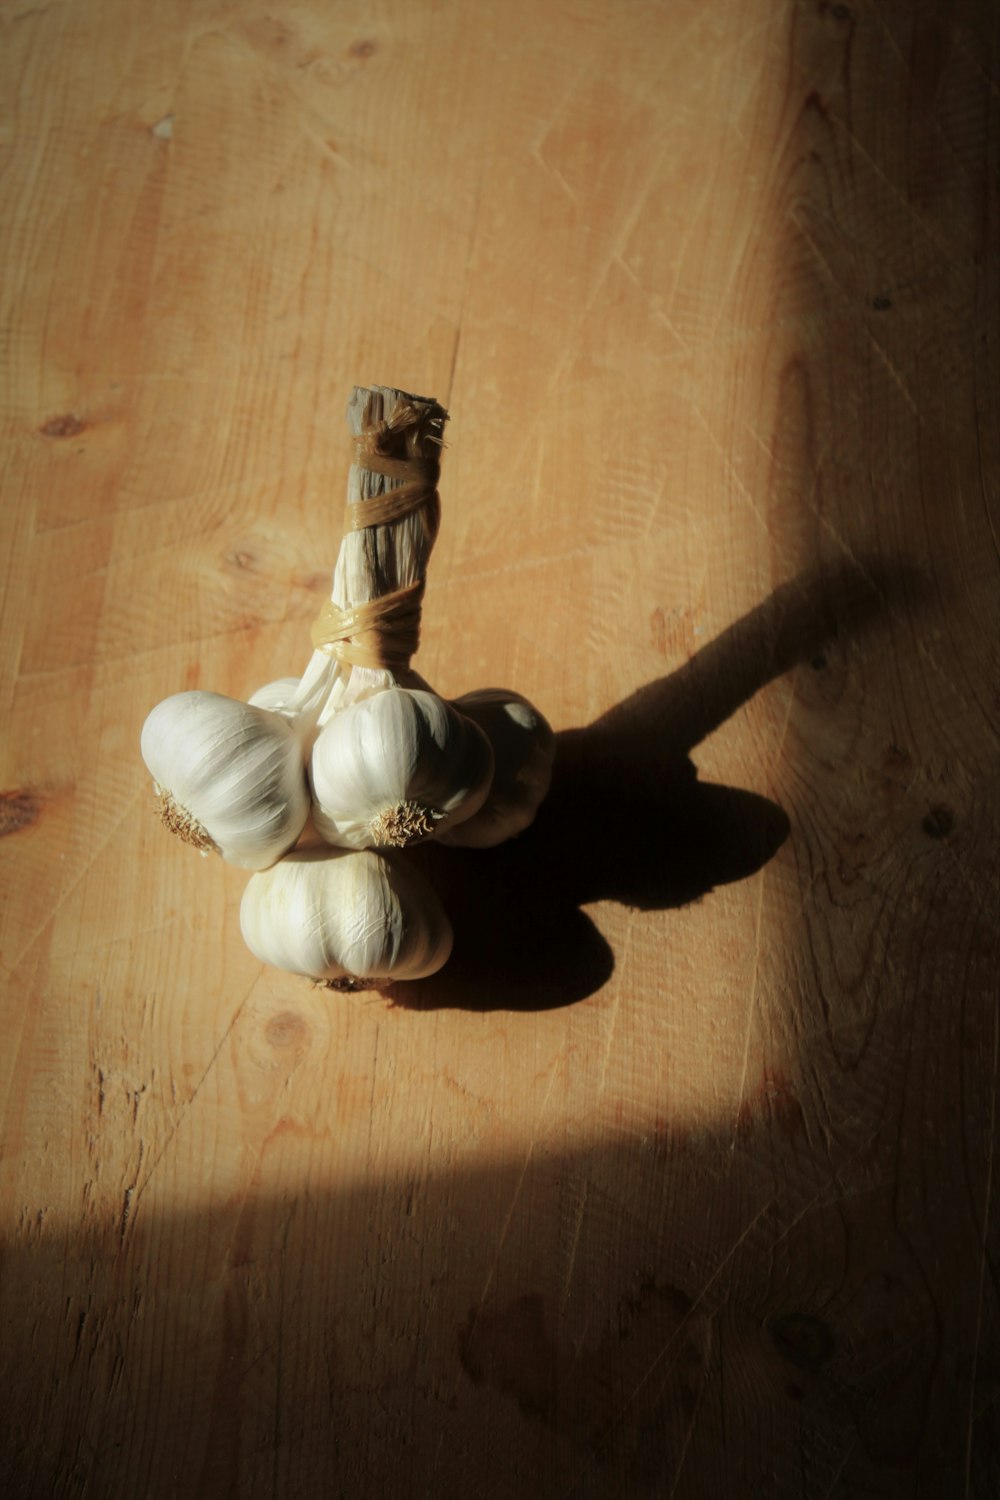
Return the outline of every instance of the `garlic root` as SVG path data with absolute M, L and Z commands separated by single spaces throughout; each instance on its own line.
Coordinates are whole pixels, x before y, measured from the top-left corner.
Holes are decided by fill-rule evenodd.
M 158 783 L 154 782 L 154 788 L 157 798 L 157 810 L 161 821 L 167 830 L 202 853 L 218 852 L 218 846 L 199 822 L 184 808 L 178 805 L 171 793 L 160 787 Z

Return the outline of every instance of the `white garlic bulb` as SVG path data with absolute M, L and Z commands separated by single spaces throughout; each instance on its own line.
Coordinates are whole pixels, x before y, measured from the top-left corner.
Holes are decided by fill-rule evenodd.
M 218 851 L 226 860 L 245 869 L 263 870 L 294 845 L 310 811 L 301 730 L 304 723 L 212 692 L 195 690 L 174 695 L 157 705 L 146 718 L 141 735 L 141 754 L 154 780 L 162 819 L 169 830 L 203 852 Z
M 465 847 L 480 848 L 493 847 L 529 827 L 550 786 L 555 755 L 555 736 L 548 722 L 525 697 L 506 689 L 482 689 L 455 699 L 453 705 L 482 729 L 490 740 L 494 755 L 494 777 L 487 800 L 473 816 L 444 832 L 442 842 Z
M 281 712 L 287 710 L 300 687 L 300 679 L 289 676 L 270 682 L 253 693 L 247 701 L 250 705 L 266 709 L 273 712 Z
M 319 733 L 312 750 L 309 772 L 313 796 L 313 822 L 326 842 L 348 847 L 406 846 L 471 816 L 484 802 L 492 780 L 493 756 L 489 741 L 481 729 L 431 691 L 391 687 L 337 711 Z
M 265 964 L 320 980 L 413 980 L 435 973 L 449 958 L 453 941 L 451 925 L 435 893 L 418 872 L 397 858 L 373 851 L 312 849 L 295 851 L 269 870 L 252 875 L 241 902 L 241 931 L 250 950 Z

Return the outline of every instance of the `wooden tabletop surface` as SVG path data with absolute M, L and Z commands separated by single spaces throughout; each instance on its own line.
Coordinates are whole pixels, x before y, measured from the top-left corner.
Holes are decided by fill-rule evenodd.
M 1000 1489 L 997 1191 L 1000 337 L 1000 11 L 987 0 L 377 0 L 6 1 L 0 7 L 0 296 L 3 302 L 2 929 L 2 1468 L 7 1496 L 402 1497 L 993 1497 Z M 337 995 L 258 964 L 239 937 L 243 873 L 173 842 L 157 822 L 138 731 L 157 700 L 195 685 L 240 697 L 303 666 L 337 549 L 350 452 L 344 409 L 354 383 L 385 383 L 439 398 L 451 412 L 418 670 L 445 695 L 506 684 L 537 702 L 560 735 L 554 790 L 533 831 L 495 853 L 427 852 L 458 933 L 449 967 L 408 990 Z

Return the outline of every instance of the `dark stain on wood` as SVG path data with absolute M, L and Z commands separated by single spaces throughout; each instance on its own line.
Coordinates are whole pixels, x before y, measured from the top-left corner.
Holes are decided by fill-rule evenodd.
M 749 1134 L 758 1118 L 770 1117 L 786 1138 L 791 1139 L 802 1133 L 805 1127 L 805 1119 L 802 1106 L 789 1081 L 779 1073 L 766 1071 L 759 1087 L 755 1093 L 744 1098 L 738 1109 L 736 1124 L 737 1131 L 742 1136 Z
M 38 820 L 41 812 L 42 802 L 34 793 L 18 790 L 0 792 L 0 837 L 19 832 L 34 825 Z
M 498 1310 L 473 1309 L 459 1340 L 459 1357 L 466 1373 L 476 1386 L 491 1386 L 516 1401 L 522 1413 L 567 1436 L 601 1462 L 620 1463 L 633 1478 L 655 1479 L 662 1469 L 678 1431 L 676 1416 L 682 1424 L 693 1420 L 703 1391 L 709 1348 L 707 1323 L 695 1314 L 688 1293 L 647 1273 L 620 1298 L 615 1314 L 596 1344 L 571 1347 L 550 1334 L 541 1295 L 525 1294 Z M 621 1390 L 632 1393 L 622 1405 L 615 1394 Z
M 57 439 L 74 437 L 85 431 L 88 425 L 86 421 L 75 413 L 64 413 L 50 419 L 39 427 L 38 431 L 44 436 Z
M 908 752 L 894 743 L 890 743 L 883 754 L 882 763 L 882 768 L 887 780 L 907 785 L 912 778 L 912 760 Z
M 459 1356 L 463 1369 L 475 1385 L 489 1384 L 515 1399 L 524 1415 L 547 1419 L 552 1413 L 554 1394 L 555 1355 L 545 1324 L 544 1303 L 539 1295 L 524 1295 L 500 1311 L 490 1312 L 473 1309 L 459 1339 Z
M 362 39 L 352 44 L 349 49 L 349 55 L 353 58 L 364 61 L 370 58 L 377 50 L 377 43 L 371 39 Z
M 828 106 L 820 94 L 818 90 L 811 90 L 805 98 L 805 111 L 810 112 L 815 112 L 825 121 L 829 121 L 829 110 Z
M 767 1093 L 772 1117 L 785 1137 L 791 1139 L 802 1133 L 805 1123 L 803 1111 L 800 1101 L 787 1081 L 780 1080 L 768 1089 Z
M 945 804 L 936 804 L 930 808 L 923 820 L 921 825 L 924 832 L 929 838 L 940 839 L 947 838 L 954 826 L 954 815 L 951 809 Z
M 812 1372 L 819 1370 L 832 1356 L 834 1349 L 834 1339 L 829 1327 L 820 1320 L 809 1314 L 794 1312 L 783 1316 L 770 1324 L 770 1333 L 775 1346 L 782 1357 L 801 1369 Z
M 302 1048 L 309 1043 L 309 1027 L 305 1020 L 293 1011 L 286 1011 L 272 1017 L 268 1022 L 265 1029 L 266 1040 L 272 1047 L 280 1049 L 295 1048 Z

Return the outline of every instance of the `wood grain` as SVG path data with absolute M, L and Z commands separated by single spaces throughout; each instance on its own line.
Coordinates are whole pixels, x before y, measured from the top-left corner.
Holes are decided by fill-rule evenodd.
M 2 962 L 3 1479 L 7 1495 L 387 1496 L 984 1497 L 1000 1485 L 997 1186 L 1000 335 L 1000 20 L 988 0 L 707 0 L 289 3 L 0 4 L 4 594 L 0 627 Z M 157 823 L 137 744 L 143 716 L 166 694 L 195 685 L 239 695 L 302 667 L 336 551 L 349 452 L 343 405 L 356 382 L 433 392 L 451 411 L 418 669 L 447 695 L 507 683 L 539 704 L 561 736 L 554 793 L 531 833 L 495 854 L 426 851 L 456 923 L 456 955 L 440 976 L 392 996 L 333 996 L 256 964 L 238 936 L 242 874 L 170 843 Z

